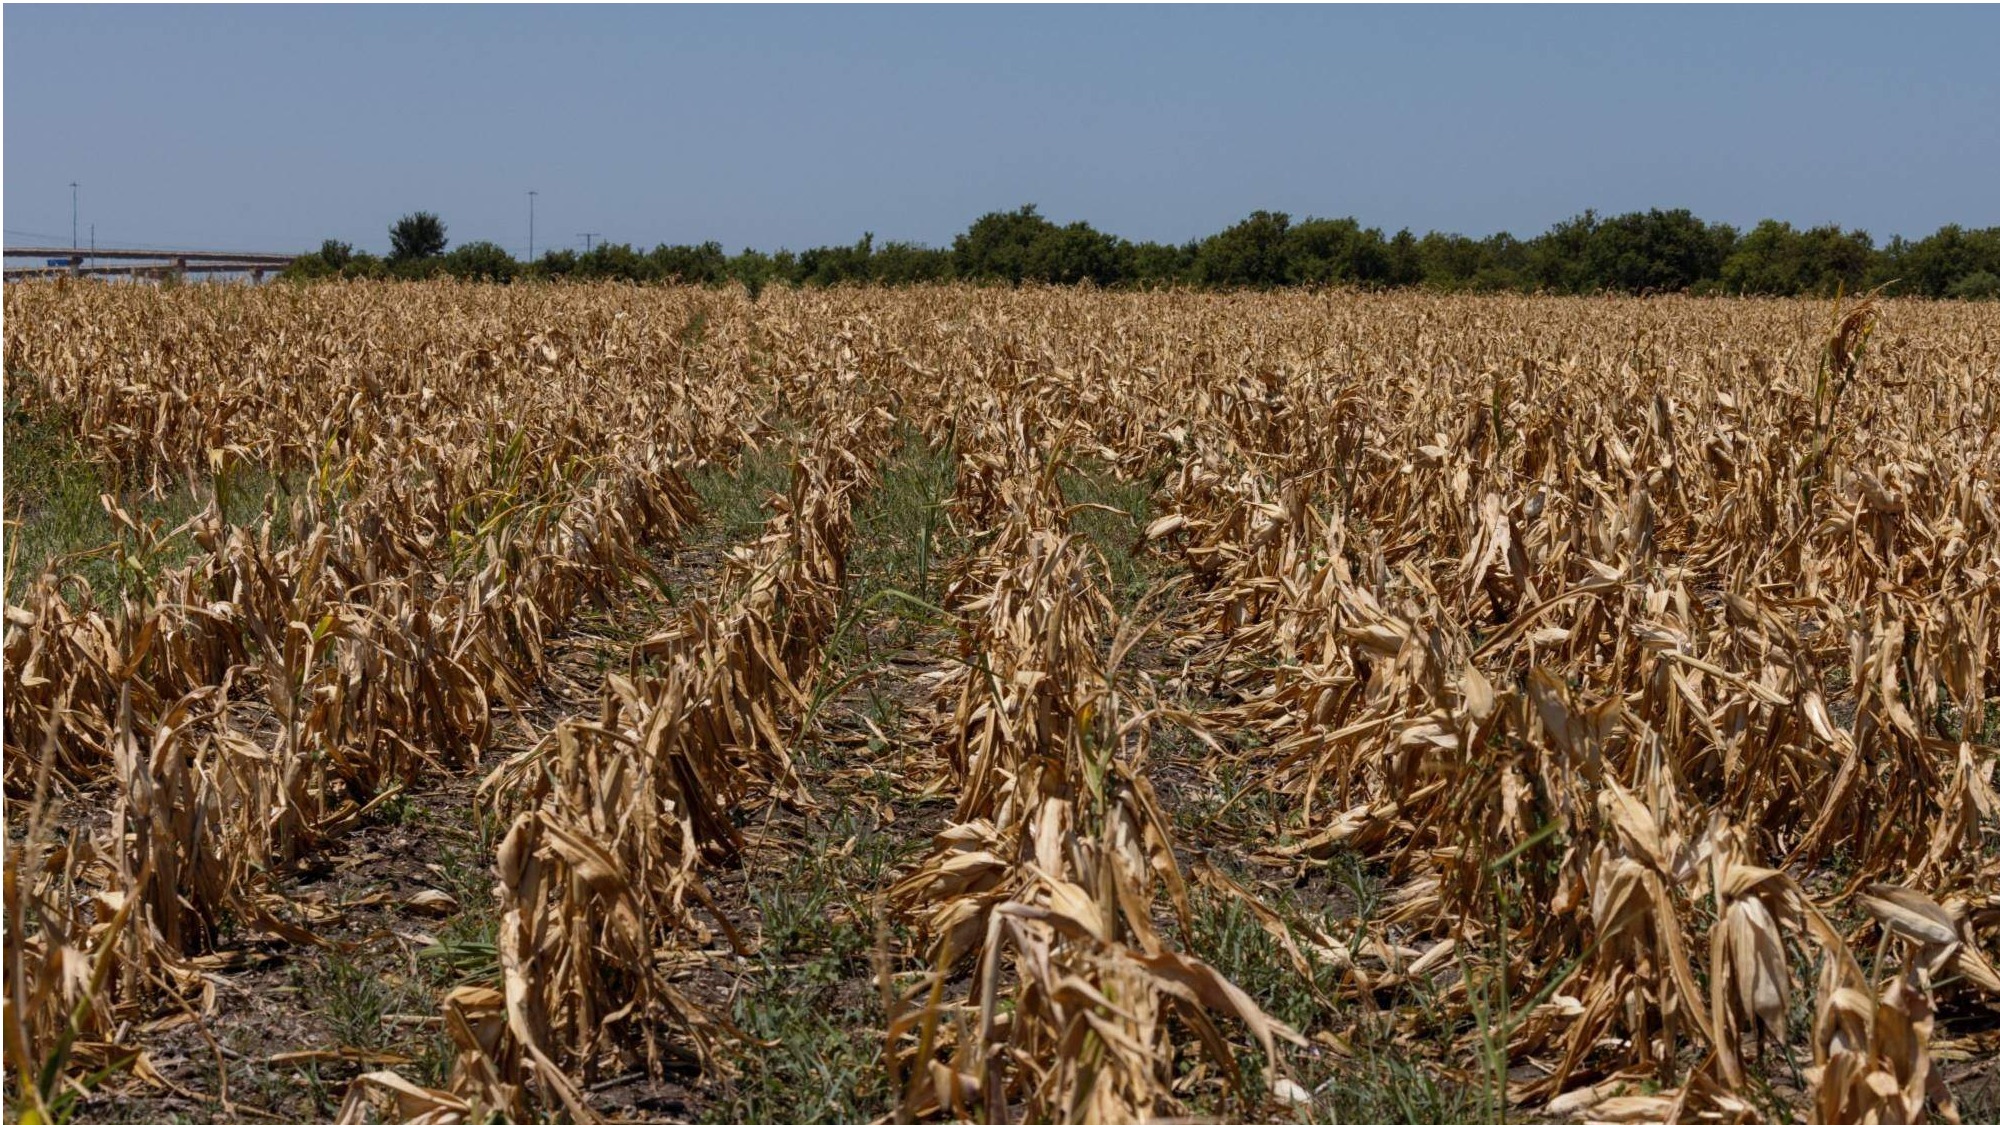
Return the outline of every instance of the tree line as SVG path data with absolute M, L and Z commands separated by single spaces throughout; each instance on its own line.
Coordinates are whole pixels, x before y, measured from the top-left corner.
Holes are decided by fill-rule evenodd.
M 1483 238 L 1403 229 L 1389 236 L 1352 218 L 1294 220 L 1284 212 L 1260 211 L 1216 234 L 1179 244 L 1128 241 L 1079 221 L 1059 226 L 1030 206 L 981 216 L 945 248 L 892 240 L 878 245 L 871 232 L 852 245 L 728 254 L 718 242 L 657 246 L 647 252 L 623 243 L 602 243 L 587 252 L 557 248 L 524 263 L 490 240 L 449 248 L 445 223 L 427 211 L 406 216 L 390 229 L 390 254 L 381 258 L 332 239 L 285 271 L 293 279 L 451 276 L 487 280 L 584 279 L 744 286 L 754 295 L 767 285 L 904 284 L 958 280 L 987 283 L 1093 284 L 1104 287 L 1265 288 L 1326 285 L 1489 292 L 1752 294 L 1821 296 L 1882 286 L 1893 294 L 1953 298 L 2000 298 L 2000 227 L 1969 229 L 1953 224 L 1915 242 L 1897 235 L 1879 247 L 1867 232 L 1831 225 L 1803 229 L 1768 219 L 1746 232 L 1698 218 L 1685 209 L 1636 212 L 1609 217 L 1585 212 L 1525 241 L 1505 232 Z

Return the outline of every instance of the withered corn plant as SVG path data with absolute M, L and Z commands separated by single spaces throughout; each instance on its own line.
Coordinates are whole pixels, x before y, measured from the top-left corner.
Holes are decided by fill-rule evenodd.
M 15 560 L 5 632 L 6 1036 L 14 1101 L 57 1117 L 109 1068 L 147 1072 L 133 1026 L 207 1006 L 207 979 L 240 952 L 225 933 L 311 942 L 278 877 L 403 791 L 476 767 L 512 826 L 497 854 L 504 980 L 450 991 L 442 1020 L 458 1056 L 446 1091 L 376 1071 L 349 1102 L 442 1123 L 483 1109 L 591 1115 L 590 1082 L 691 1058 L 720 1090 L 750 1044 L 673 984 L 678 966 L 758 937 L 708 892 L 717 868 L 746 863 L 745 814 L 819 799 L 796 743 L 828 684 L 856 502 L 904 432 L 953 457 L 943 628 L 898 752 L 953 798 L 951 824 L 881 898 L 923 945 L 883 953 L 893 1114 L 1121 1121 L 1175 1112 L 1252 1049 L 1285 1075 L 1291 1034 L 1197 956 L 1150 735 L 1169 715 L 1205 736 L 1189 771 L 1246 780 L 1272 821 L 1237 858 L 1296 882 L 1357 861 L 1385 880 L 1379 910 L 1293 924 L 1226 879 L 1286 949 L 1323 1048 L 1366 1026 L 1427 1066 L 1535 1111 L 1603 1120 L 1756 1120 L 1777 1076 L 1802 1084 L 1795 1109 L 1820 1125 L 1915 1122 L 1956 1113 L 1949 1061 L 2000 1051 L 2000 625 L 2000 337 L 1989 309 L 1960 303 L 1560 299 L 1347 293 L 1199 294 L 954 287 L 737 292 L 592 286 L 129 287 L 63 283 L 7 286 L 4 355 L 10 404 L 65 427 L 100 472 L 117 537 L 97 557 Z M 762 534 L 644 635 L 590 709 L 531 731 L 532 750 L 492 770 L 496 731 L 530 724 L 562 636 L 581 612 L 622 613 L 700 512 L 692 472 L 778 447 L 797 465 Z M 1174 585 L 1154 641 L 1119 615 L 1063 484 L 1085 469 L 1152 492 L 1136 548 Z M 188 485 L 269 491 L 253 518 L 217 502 L 176 528 L 145 515 L 151 500 Z M 1243 1113 L 1276 1112 L 1240 1081 Z
M 964 623 L 958 662 L 936 684 L 948 714 L 948 757 L 959 791 L 956 811 L 930 856 L 891 889 L 890 899 L 929 935 L 931 971 L 900 994 L 889 988 L 891 1062 L 902 1113 L 1089 1122 L 1137 1122 L 1175 1106 L 1175 1042 L 1191 1035 L 1219 1070 L 1238 1080 L 1235 1058 L 1212 1016 L 1242 1021 L 1269 1057 L 1276 1037 L 1297 1038 L 1213 968 L 1173 947 L 1152 920 L 1163 891 L 1185 933 L 1190 910 L 1167 819 L 1145 773 L 1152 709 L 1120 688 L 1119 666 L 1137 634 L 1126 628 L 1111 636 L 1111 606 L 1096 584 L 1081 541 L 1065 533 L 1066 513 L 1051 459 L 1043 460 L 1018 412 L 1010 424 L 972 430 L 960 471 L 956 518 L 989 534 L 949 580 L 946 602 Z M 946 994 L 950 978 L 970 962 L 972 991 L 960 1004 Z
M 1920 358 L 1893 387 L 1853 377 L 1879 306 L 1867 302 L 1842 315 L 1824 353 L 1850 421 L 1840 444 L 1826 439 L 1829 392 L 1804 383 L 1805 362 L 1758 357 L 1699 379 L 1630 361 L 1545 375 L 1540 361 L 1427 383 L 1299 379 L 1261 412 L 1224 400 L 1197 414 L 1194 449 L 1167 479 L 1149 539 L 1178 553 L 1202 589 L 1191 624 L 1205 632 L 1215 673 L 1241 700 L 1209 716 L 1218 730 L 1257 731 L 1270 786 L 1294 799 L 1306 832 L 1273 854 L 1302 863 L 1342 848 L 1384 858 L 1399 886 L 1379 933 L 1424 934 L 1459 956 L 1424 959 L 1462 1015 L 1491 1007 L 1490 982 L 1516 1002 L 1480 1032 L 1499 1037 L 1502 1056 L 1543 1070 L 1508 1096 L 1557 1103 L 1585 1111 L 1622 1080 L 1680 1084 L 1679 1094 L 1617 1105 L 1618 1119 L 1750 1118 L 1744 1067 L 1763 1042 L 1786 1043 L 1788 991 L 1820 964 L 1816 1121 L 1915 1121 L 1952 1100 L 1921 1062 L 1933 981 L 1906 975 L 1889 995 L 1853 982 L 1851 943 L 1826 913 L 1883 879 L 1916 910 L 1977 923 L 1995 877 L 1994 749 L 1974 735 L 1992 698 L 1996 450 L 1992 368 L 1924 375 Z M 1978 933 L 1937 939 L 1967 961 L 1948 987 L 1976 1011 L 1997 995 Z M 1392 959 L 1351 972 L 1350 995 L 1375 996 L 1413 973 Z M 1884 1082 L 1841 1067 L 1883 1067 L 1904 1093 L 1868 1101 L 1833 1088 Z M 1301 457 L 1327 425 L 1339 432 L 1330 457 Z M 1936 434 L 1939 417 L 1957 419 L 1963 439 Z
M 747 805 L 772 799 L 808 802 L 789 750 L 841 609 L 854 492 L 871 481 L 870 459 L 854 455 L 885 443 L 885 427 L 829 428 L 794 464 L 791 484 L 757 540 L 731 558 L 711 604 L 691 598 L 667 627 L 633 646 L 628 671 L 607 676 L 599 714 L 564 719 L 542 746 L 501 767 L 489 781 L 504 805 L 521 807 L 499 849 L 500 952 L 505 993 L 454 994 L 459 1008 L 505 1013 L 505 1031 L 486 1043 L 461 1038 L 451 1097 L 517 1114 L 538 1103 L 563 1108 L 580 1121 L 595 1119 L 579 1090 L 607 1069 L 619 1074 L 637 1065 L 656 1075 L 675 1057 L 715 1069 L 717 1047 L 734 1036 L 723 1015 L 707 1011 L 670 983 L 677 952 L 699 949 L 716 938 L 706 915 L 739 953 L 744 941 L 704 888 L 702 875 L 739 860 L 745 843 L 736 825 Z
M 313 390 L 319 441 L 246 447 L 220 433 L 226 413 L 203 421 L 173 382 L 200 379 L 166 347 L 93 354 L 86 374 L 73 336 L 45 336 L 32 302 L 54 294 L 69 315 L 98 301 L 117 324 L 119 297 L 88 288 L 9 295 L 8 364 L 29 366 L 33 394 L 87 413 L 152 382 L 163 383 L 148 443 L 130 442 L 106 458 L 120 473 L 183 465 L 198 453 L 178 441 L 212 441 L 210 461 L 248 455 L 305 483 L 287 503 L 274 497 L 254 526 L 225 526 L 215 506 L 173 532 L 129 514 L 118 496 L 105 497 L 108 512 L 131 534 L 115 547 L 120 574 L 145 575 L 103 607 L 78 582 L 50 574 L 29 582 L 23 603 L 9 607 L 6 680 L 8 797 L 39 821 L 61 793 L 108 786 L 110 817 L 78 828 L 96 847 L 74 852 L 64 881 L 32 887 L 40 918 L 119 917 L 120 928 L 47 923 L 39 950 L 107 967 L 82 977 L 135 1002 L 157 988 L 184 1006 L 225 920 L 294 941 L 314 941 L 276 894 L 271 875 L 425 773 L 469 767 L 490 740 L 495 697 L 517 706 L 543 671 L 542 645 L 583 604 L 652 569 L 647 548 L 671 541 L 697 512 L 682 472 L 700 446 L 720 452 L 733 438 L 693 430 L 699 413 L 580 420 L 563 400 L 528 393 L 551 382 L 552 346 L 538 343 L 526 368 L 470 362 L 463 377 L 523 391 L 513 403 L 493 398 L 483 418 L 446 411 L 429 431 L 418 418 L 448 382 L 410 372 L 414 405 L 384 396 L 366 367 L 351 393 L 312 380 L 310 357 L 248 380 L 285 386 L 261 407 Z M 68 992 L 22 991 L 19 1026 L 46 1026 L 57 1004 L 75 1004 L 75 975 Z M 173 308 L 179 316 L 231 318 L 221 292 Z M 25 934 L 8 956 L 35 957 Z M 42 755 L 26 741 L 29 730 L 45 731 Z M 743 417 L 717 423 L 740 436 Z M 170 545 L 192 557 L 171 563 Z

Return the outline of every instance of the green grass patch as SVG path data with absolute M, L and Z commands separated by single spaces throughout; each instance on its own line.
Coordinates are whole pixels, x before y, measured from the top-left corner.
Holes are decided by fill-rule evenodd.
M 782 495 L 788 491 L 793 457 L 787 449 L 777 444 L 755 449 L 746 449 L 732 462 L 706 465 L 694 471 L 689 478 L 717 535 L 725 542 L 741 541 L 757 534 L 768 517 L 768 502 L 773 494 Z
M 100 608 L 113 606 L 122 590 L 141 589 L 165 569 L 185 562 L 201 550 L 189 534 L 169 534 L 216 501 L 227 523 L 246 523 L 255 520 L 279 481 L 257 469 L 243 468 L 220 480 L 189 481 L 157 498 L 126 489 L 117 502 L 134 518 L 156 529 L 161 538 L 152 552 L 142 553 L 140 537 L 109 514 L 100 497 L 120 490 L 75 438 L 67 418 L 33 414 L 10 396 L 5 405 L 4 478 L 6 533 L 5 585 L 10 602 L 44 569 L 85 578 Z
M 1151 517 L 1150 499 L 1154 489 L 1148 481 L 1123 479 L 1107 464 L 1093 459 L 1077 461 L 1060 473 L 1057 481 L 1067 504 L 1071 506 L 1070 528 L 1093 546 L 1105 565 L 1102 577 L 1115 606 L 1122 612 L 1131 609 L 1157 582 L 1161 567 L 1149 556 L 1133 550 Z
M 1329 1013 L 1306 986 L 1275 938 L 1266 932 L 1249 907 L 1236 898 L 1220 896 L 1203 888 L 1192 896 L 1191 950 L 1246 991 L 1267 1014 L 1303 1032 L 1325 1022 Z M 1314 964 L 1315 987 L 1328 994 L 1339 985 L 1338 972 L 1329 964 Z
M 1275 789 L 1263 771 L 1244 761 L 1225 758 L 1202 770 L 1208 783 L 1180 793 L 1171 810 L 1177 833 L 1185 839 L 1207 841 L 1213 846 L 1233 845 L 1252 840 L 1265 841 L 1282 846 L 1296 841 L 1303 820 L 1298 804 Z M 1205 745 L 1172 725 L 1162 724 L 1156 737 L 1163 751 L 1189 761 L 1204 761 L 1209 752 Z M 1224 735 L 1224 740 L 1240 749 L 1254 749 L 1262 743 L 1251 732 L 1237 732 L 1234 738 Z
M 1447 1078 L 1439 1057 L 1422 1054 L 1411 1042 L 1386 1039 L 1387 1031 L 1358 1007 L 1337 1001 L 1346 976 L 1331 960 L 1314 954 L 1312 932 L 1360 934 L 1353 921 L 1371 917 L 1382 903 L 1381 882 L 1358 855 L 1342 851 L 1326 862 L 1325 880 L 1310 878 L 1298 887 L 1245 882 L 1274 913 L 1307 959 L 1312 979 L 1306 981 L 1280 941 L 1239 898 L 1204 886 L 1191 887 L 1192 928 L 1187 937 L 1188 949 L 1246 991 L 1263 1011 L 1309 1038 L 1304 1047 L 1280 1046 L 1286 1075 L 1313 1096 L 1310 1104 L 1301 1106 L 1296 1120 L 1334 1125 L 1450 1125 L 1497 1120 L 1496 1093 Z M 1238 1036 L 1235 1055 L 1251 1091 L 1266 1090 L 1270 1078 L 1262 1053 L 1245 1037 Z M 1226 1094 L 1211 1094 L 1191 1106 L 1196 1112 L 1257 1118 L 1259 1108 L 1234 1105 Z M 1389 1005 L 1438 1011 L 1438 996 L 1420 988 Z M 1223 855 L 1217 864 L 1243 882 L 1249 872 Z M 1442 1052 L 1450 1038 L 1442 1035 L 1432 1045 Z M 1358 940 L 1349 955 L 1361 954 Z
M 1299 1119 L 1317 1125 L 1456 1125 L 1499 1120 L 1499 1110 L 1490 1094 L 1440 1077 L 1395 1044 L 1363 1042 L 1351 1058 L 1300 1059 L 1296 1079 L 1313 1097 Z
M 861 498 L 854 511 L 854 538 L 849 555 L 850 601 L 858 605 L 875 602 L 891 612 L 901 613 L 915 608 L 907 602 L 881 603 L 874 595 L 891 589 L 923 601 L 932 600 L 939 562 L 958 548 L 942 509 L 952 492 L 955 474 L 955 450 L 948 445 L 935 450 L 913 429 L 904 433 L 902 445 L 884 466 L 880 482 Z
M 804 724 L 802 744 L 809 766 L 824 767 L 812 730 L 834 701 L 856 685 L 865 693 L 859 710 L 881 730 L 893 729 L 900 717 L 901 702 L 878 688 L 878 674 L 890 658 L 918 644 L 922 630 L 937 626 L 937 563 L 959 549 L 942 508 L 951 491 L 956 466 L 950 446 L 933 450 L 914 429 L 905 431 L 902 444 L 882 468 L 880 480 L 856 497 L 841 612 L 820 658 L 822 662 Z
M 848 810 L 815 825 L 799 854 L 751 890 L 760 923 L 754 970 L 732 1006 L 731 1019 L 750 1037 L 773 1044 L 748 1052 L 739 1060 L 743 1070 L 730 1089 L 698 1119 L 710 1123 L 784 1122 L 801 1123 L 868 1121 L 879 1116 L 891 1099 L 881 1053 L 884 1024 L 871 959 L 875 938 L 875 895 L 891 881 L 899 865 L 924 843 L 877 830 L 866 816 Z

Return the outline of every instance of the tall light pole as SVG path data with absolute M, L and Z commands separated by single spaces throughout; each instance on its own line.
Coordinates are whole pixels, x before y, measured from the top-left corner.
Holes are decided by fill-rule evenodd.
M 528 250 L 527 257 L 529 262 L 533 262 L 535 201 L 538 191 L 530 189 L 527 193 L 529 204 L 529 219 Z
M 80 185 L 73 180 L 69 185 L 72 189 L 72 250 L 77 249 L 79 244 L 77 234 L 77 203 L 78 197 L 77 192 Z

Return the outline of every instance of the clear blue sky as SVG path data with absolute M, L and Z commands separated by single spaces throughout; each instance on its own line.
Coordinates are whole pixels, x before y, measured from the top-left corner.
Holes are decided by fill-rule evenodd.
M 1217 230 L 1257 208 L 1361 219 L 1366 225 L 1529 235 L 1575 212 L 1687 206 L 1703 217 L 1745 225 L 1766 216 L 1921 236 L 1946 222 L 2000 226 L 2000 13 L 1995 7 L 1365 8 L 9 7 L 4 12 L 4 217 L 11 246 L 69 232 L 71 179 L 101 243 L 291 250 L 334 236 L 380 251 L 390 222 L 415 208 L 441 213 L 455 242 L 485 237 L 524 251 L 528 188 L 538 188 L 538 246 L 571 245 L 582 230 L 640 244 L 718 239 L 732 250 L 851 241 L 863 233 L 942 244 L 980 213 L 1033 201 L 1059 222 L 1081 218 L 1126 237 L 1177 241 Z

